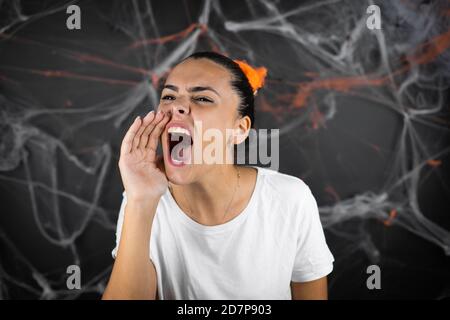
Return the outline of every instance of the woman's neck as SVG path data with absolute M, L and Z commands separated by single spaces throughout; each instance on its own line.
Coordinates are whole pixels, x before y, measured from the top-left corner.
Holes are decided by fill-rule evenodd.
M 242 197 L 248 194 L 241 189 L 245 189 L 247 185 L 245 182 L 248 178 L 247 171 L 242 167 L 237 168 L 235 165 L 217 165 L 201 177 L 201 179 L 188 185 L 172 185 L 173 196 L 184 212 L 188 214 L 192 219 L 203 225 L 215 225 L 224 223 L 230 220 L 237 214 L 239 214 L 239 209 L 242 203 Z M 238 169 L 240 174 L 240 178 L 238 178 Z

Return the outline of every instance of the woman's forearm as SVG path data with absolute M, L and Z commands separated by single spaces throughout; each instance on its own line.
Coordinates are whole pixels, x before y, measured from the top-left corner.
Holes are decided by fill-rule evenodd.
M 134 200 L 128 199 L 125 209 L 123 225 L 118 249 L 115 261 L 109 281 L 104 293 L 102 299 L 156 299 L 157 283 L 156 270 L 149 256 L 149 248 L 151 228 L 159 199 Z

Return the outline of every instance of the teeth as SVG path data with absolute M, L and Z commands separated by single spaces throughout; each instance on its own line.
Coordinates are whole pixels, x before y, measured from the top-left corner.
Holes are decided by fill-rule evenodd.
M 191 136 L 189 131 L 184 128 L 180 127 L 171 127 L 168 129 L 168 133 L 175 133 L 184 134 L 190 136 Z

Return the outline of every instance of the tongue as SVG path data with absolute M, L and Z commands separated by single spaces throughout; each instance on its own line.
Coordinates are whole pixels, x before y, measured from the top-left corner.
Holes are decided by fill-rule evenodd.
M 191 145 L 182 144 L 178 144 L 180 145 L 177 145 L 177 152 L 173 152 L 173 156 L 172 159 L 178 162 L 188 163 L 187 162 L 190 157 L 190 151 Z
M 170 137 L 170 151 L 172 160 L 177 163 L 188 163 L 190 159 L 191 149 L 191 143 L 192 145 L 191 137 L 186 135 L 180 134 L 171 134 Z

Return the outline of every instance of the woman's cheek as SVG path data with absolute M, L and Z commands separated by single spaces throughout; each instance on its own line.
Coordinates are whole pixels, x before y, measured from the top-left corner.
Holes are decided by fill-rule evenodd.
M 160 102 L 156 109 L 156 112 L 160 111 L 161 109 L 162 111 L 162 102 Z

